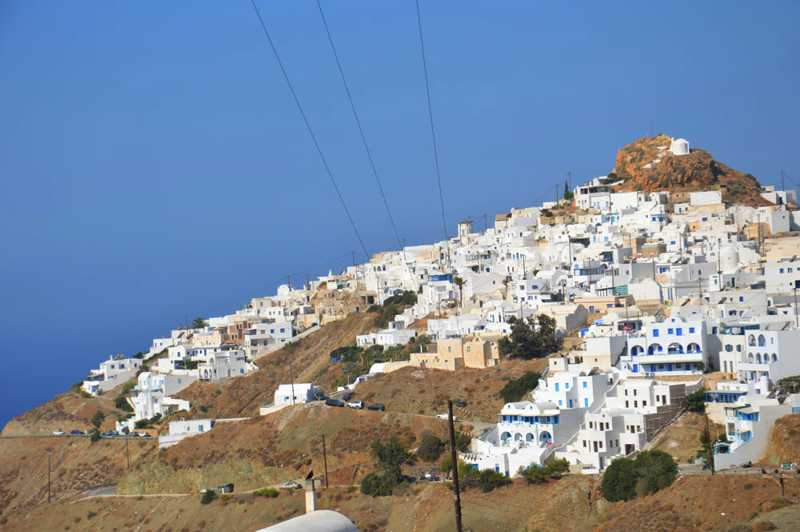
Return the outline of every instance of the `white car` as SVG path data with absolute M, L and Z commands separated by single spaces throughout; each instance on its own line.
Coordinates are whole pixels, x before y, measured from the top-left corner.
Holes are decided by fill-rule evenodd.
M 65 432 L 63 430 L 59 429 L 54 431 L 51 433 L 55 436 L 64 436 L 65 434 Z
M 364 405 L 363 401 L 358 400 L 358 401 L 347 402 L 346 405 L 347 407 L 355 409 L 363 409 Z
M 436 416 L 438 418 L 444 420 L 448 420 L 449 417 L 447 413 L 443 413 Z M 454 415 L 453 417 L 453 421 L 457 421 L 458 420 L 457 416 Z

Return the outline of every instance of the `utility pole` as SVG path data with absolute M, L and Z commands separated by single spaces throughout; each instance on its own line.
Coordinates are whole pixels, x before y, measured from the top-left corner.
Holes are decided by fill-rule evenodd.
M 448 399 L 448 419 L 452 469 L 453 475 L 454 498 L 456 527 L 456 532 L 463 532 L 461 509 L 460 488 L 458 472 L 458 457 L 457 453 L 453 417 L 453 401 Z
M 796 328 L 800 328 L 800 318 L 798 314 L 798 306 L 797 287 L 798 281 L 795 281 L 795 284 L 793 289 L 794 309 L 796 325 Z
M 703 303 L 703 296 L 702 281 L 702 277 L 698 277 L 698 281 L 699 295 L 700 305 L 704 304 Z
M 484 233 L 488 228 L 488 217 L 486 213 L 483 214 L 484 224 Z
M 127 433 L 125 436 L 125 447 L 126 455 L 127 469 L 130 470 L 130 462 L 129 447 L 128 442 L 129 444 L 129 436 Z
M 329 485 L 327 460 L 326 445 L 325 435 L 322 433 L 322 449 L 323 453 L 324 477 L 325 488 L 328 489 Z
M 291 356 L 291 352 L 289 355 L 289 363 L 290 379 L 291 385 L 292 401 L 292 405 L 296 404 L 295 403 L 294 377 L 293 366 Z
M 48 451 L 48 504 L 52 503 L 51 502 L 51 481 L 52 451 Z
M 706 458 L 709 464 L 712 477 L 715 473 L 714 456 L 714 452 L 713 443 L 711 438 L 711 434 L 709 426 L 709 419 L 708 414 L 705 414 L 705 432 L 707 436 L 709 449 L 708 454 Z
M 355 251 L 351 251 L 352 257 L 352 266 L 355 267 L 356 265 L 356 253 Z
M 287 275 L 287 282 L 289 290 L 291 290 L 292 285 L 291 284 L 291 275 Z

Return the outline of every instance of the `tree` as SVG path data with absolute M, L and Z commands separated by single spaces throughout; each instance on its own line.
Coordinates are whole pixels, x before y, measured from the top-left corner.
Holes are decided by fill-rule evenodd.
M 499 345 L 500 354 L 506 357 L 517 358 L 528 360 L 543 357 L 559 349 L 560 342 L 556 334 L 556 324 L 554 318 L 541 314 L 535 319 L 531 318 L 523 319 L 510 318 L 511 334 L 500 340 Z
M 519 401 L 524 395 L 532 390 L 537 386 L 540 375 L 539 373 L 530 371 L 532 372 L 527 372 L 518 378 L 508 381 L 500 391 L 500 395 L 506 403 Z
M 637 495 L 645 495 L 653 493 L 667 487 L 673 483 L 677 475 L 678 469 L 673 457 L 662 451 L 654 450 L 640 453 L 635 460 L 635 464 L 639 478 L 637 482 L 636 489 Z
M 654 450 L 641 452 L 634 460 L 627 458 L 618 458 L 612 462 L 603 475 L 601 486 L 601 490 L 605 498 L 610 501 L 630 500 L 638 496 L 654 493 L 672 484 L 677 476 L 677 465 L 671 456 L 663 451 Z
M 375 473 L 370 473 L 363 478 L 361 484 L 361 490 L 363 494 L 375 497 L 380 496 L 387 496 L 391 495 L 394 488 L 394 485 L 387 481 L 387 479 L 384 475 L 380 475 Z
M 200 329 L 206 327 L 207 323 L 205 318 L 201 317 L 197 317 L 192 321 L 191 328 L 196 329 Z
M 362 480 L 361 489 L 363 493 L 374 496 L 380 496 L 391 495 L 393 489 L 403 481 L 402 466 L 406 464 L 412 464 L 416 461 L 414 456 L 408 449 L 396 436 L 392 436 L 388 442 L 384 443 L 379 440 L 375 440 L 372 445 L 372 453 L 375 459 L 377 471 L 368 475 Z
M 430 432 L 425 432 L 422 436 L 420 444 L 416 452 L 417 457 L 426 462 L 432 462 L 438 459 L 444 450 L 445 446 L 442 440 Z
M 704 399 L 705 393 L 703 388 L 701 388 L 687 396 L 687 409 L 692 412 L 701 413 L 705 413 L 705 403 Z
M 635 465 L 633 460 L 626 458 L 618 458 L 611 463 L 602 476 L 601 489 L 604 498 L 611 502 L 631 500 L 636 497 L 636 485 L 638 478 Z
M 376 461 L 376 465 L 380 471 L 396 484 L 402 480 L 402 466 L 405 464 L 412 464 L 415 462 L 414 455 L 408 451 L 407 446 L 402 443 L 396 436 L 392 436 L 386 444 L 377 439 L 372 445 L 372 451 Z
M 105 414 L 101 411 L 99 410 L 98 409 L 91 419 L 91 424 L 97 429 L 99 429 L 103 422 L 105 418 Z
M 459 276 L 455 276 L 453 280 L 454 284 L 458 285 L 459 291 L 459 307 L 463 307 L 463 287 L 465 283 L 465 280 Z

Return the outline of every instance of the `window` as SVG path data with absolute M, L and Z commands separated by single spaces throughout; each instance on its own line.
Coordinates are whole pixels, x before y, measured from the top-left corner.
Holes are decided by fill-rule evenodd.
M 560 385 L 559 383 L 555 383 L 555 390 L 556 392 L 560 391 Z
M 674 332 L 673 328 L 668 328 L 667 334 L 668 333 L 670 335 L 674 334 Z
M 588 398 L 584 398 L 584 408 L 588 408 L 589 406 L 589 402 Z
M 587 388 L 588 384 L 586 381 L 583 381 L 582 384 L 582 386 L 584 389 Z
M 676 328 L 676 335 L 678 336 L 682 336 L 683 330 L 682 332 L 682 328 Z
M 695 327 L 689 327 L 689 334 L 694 334 L 695 332 Z
M 655 337 L 659 337 L 659 330 L 657 329 L 653 329 L 652 336 Z

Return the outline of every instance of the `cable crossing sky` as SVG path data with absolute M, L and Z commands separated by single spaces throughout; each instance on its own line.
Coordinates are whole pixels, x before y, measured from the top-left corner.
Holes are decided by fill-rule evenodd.
M 311 139 L 343 209 L 364 254 L 368 262 L 370 256 L 355 222 L 351 214 L 331 169 L 323 152 L 298 96 L 290 79 L 276 47 L 273 41 L 255 0 L 251 0 L 251 4 L 259 21 L 262 29 L 296 105 Z

